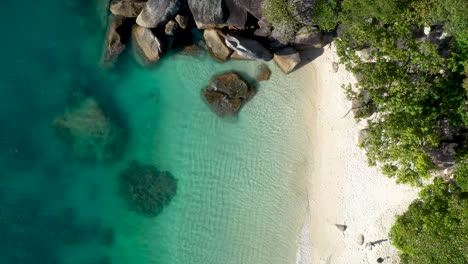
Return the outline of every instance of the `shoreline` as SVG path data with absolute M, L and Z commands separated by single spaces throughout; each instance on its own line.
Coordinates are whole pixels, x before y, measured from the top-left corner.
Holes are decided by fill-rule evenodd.
M 356 82 L 355 78 L 340 65 L 336 73 L 332 64 L 340 62 L 333 42 L 323 48 L 323 53 L 311 62 L 296 70 L 295 74 L 307 79 L 307 108 L 305 120 L 309 135 L 310 152 L 309 165 L 310 171 L 308 176 L 309 216 L 310 222 L 306 223 L 298 241 L 298 251 L 296 264 L 321 263 L 376 263 L 377 257 L 387 258 L 384 263 L 391 263 L 398 259 L 398 253 L 388 240 L 388 233 L 395 219 L 395 215 L 403 213 L 411 202 L 417 198 L 418 189 L 405 185 L 397 185 L 394 180 L 382 175 L 377 167 L 368 167 L 364 150 L 357 147 L 359 130 L 364 128 L 364 124 L 357 124 L 352 114 L 344 117 L 351 106 L 345 95 L 341 85 Z M 306 60 L 317 56 L 317 51 L 305 51 L 300 55 Z M 365 243 L 383 240 L 371 250 L 364 248 Z M 342 233 L 334 224 L 346 225 L 347 229 Z M 365 236 L 363 245 L 359 245 L 357 241 L 361 235 Z M 311 240 L 303 244 L 306 236 Z

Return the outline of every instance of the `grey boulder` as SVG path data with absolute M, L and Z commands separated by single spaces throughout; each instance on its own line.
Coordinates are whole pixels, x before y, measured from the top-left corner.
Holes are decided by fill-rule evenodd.
M 115 62 L 120 54 L 124 51 L 126 45 L 122 43 L 122 38 L 117 30 L 121 27 L 125 20 L 125 17 L 112 15 L 109 16 L 109 20 L 104 47 L 104 49 L 101 60 L 101 66 L 105 67 L 112 66 Z
M 241 55 L 248 58 L 265 61 L 269 61 L 273 59 L 273 54 L 267 49 L 258 41 L 242 37 L 238 35 L 228 34 L 225 40 L 227 46 L 236 51 Z
M 164 24 L 176 15 L 179 9 L 179 4 L 178 0 L 148 0 L 147 4 L 142 11 L 138 16 L 136 22 L 140 26 L 148 28 L 155 28 Z

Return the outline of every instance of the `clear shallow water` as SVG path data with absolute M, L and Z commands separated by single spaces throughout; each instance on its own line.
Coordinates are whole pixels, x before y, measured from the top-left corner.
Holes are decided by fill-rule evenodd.
M 1 29 L 8 37 L 0 43 L 3 60 L 0 75 L 0 236 L 5 238 L 0 243 L 0 263 L 195 263 L 212 264 L 223 263 L 293 263 L 296 252 L 296 240 L 305 210 L 306 136 L 303 121 L 303 84 L 292 75 L 286 77 L 271 64 L 272 78 L 258 86 L 258 93 L 241 111 L 239 117 L 222 119 L 213 114 L 200 98 L 200 89 L 206 85 L 214 74 L 234 70 L 254 77 L 258 62 L 233 61 L 220 65 L 206 56 L 198 58 L 176 55 L 168 56 L 152 70 L 141 69 L 130 56 L 124 55 L 115 69 L 105 71 L 98 68 L 103 31 L 99 14 L 95 9 L 96 1 L 49 1 L 42 2 L 30 1 L 20 6 L 11 0 L 4 4 L 7 15 L 2 17 Z M 93 163 L 76 160 L 53 130 L 51 121 L 69 107 L 71 94 L 77 88 L 86 90 L 127 130 L 127 141 L 122 159 L 115 162 Z M 154 218 L 147 218 L 128 211 L 125 204 L 117 195 L 117 175 L 132 160 L 152 164 L 171 172 L 178 181 L 177 194 L 160 215 Z

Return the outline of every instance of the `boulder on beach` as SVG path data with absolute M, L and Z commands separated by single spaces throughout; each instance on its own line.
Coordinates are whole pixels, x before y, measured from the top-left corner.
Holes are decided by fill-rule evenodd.
M 148 28 L 155 28 L 164 24 L 176 15 L 179 9 L 179 4 L 178 0 L 148 0 L 146 5 L 138 16 L 136 22 L 140 26 Z
M 105 42 L 104 49 L 101 60 L 101 65 L 104 67 L 112 66 L 116 61 L 118 57 L 125 49 L 126 45 L 122 43 L 122 37 L 118 30 L 123 24 L 125 20 L 125 17 L 112 15 L 109 18 L 108 28 L 107 30 Z
M 252 98 L 256 91 L 255 87 L 246 82 L 236 73 L 226 73 L 215 76 L 211 81 L 209 85 L 202 90 L 202 96 L 214 112 L 219 116 L 230 115 L 236 115 L 242 106 Z
M 155 36 L 155 34 L 149 29 L 138 25 L 134 25 L 132 29 L 133 42 L 133 46 L 136 58 L 141 64 L 145 65 L 156 62 L 160 59 L 162 52 L 162 44 L 159 38 Z
M 118 194 L 124 199 L 128 206 L 128 209 L 142 215 L 153 217 L 159 215 L 165 207 L 169 205 L 170 202 L 175 195 L 177 190 L 177 181 L 170 172 L 165 171 L 161 171 L 153 165 L 148 165 L 133 161 L 129 165 L 125 170 L 120 173 L 118 180 L 119 187 Z
M 110 5 L 110 10 L 114 15 L 118 15 L 126 17 L 131 17 L 129 18 L 137 17 L 146 5 L 147 0 L 113 0 Z
M 232 34 L 227 34 L 225 41 L 227 46 L 236 51 L 241 55 L 252 59 L 266 61 L 270 61 L 273 57 L 272 53 L 267 49 L 259 42 L 255 40 L 242 37 L 238 35 Z
M 339 224 L 335 224 L 335 225 L 339 230 L 343 232 L 347 229 L 347 225 Z
M 294 70 L 297 65 L 301 62 L 301 59 L 299 54 L 294 48 L 288 47 L 277 51 L 274 55 L 274 60 L 275 62 L 284 73 L 288 73 Z
M 210 55 L 211 55 L 217 60 L 221 62 L 223 62 L 227 60 L 233 51 L 227 47 L 222 36 L 220 31 L 216 29 L 206 29 L 203 34 L 206 44 L 208 47 Z
M 59 137 L 61 137 L 70 148 L 73 155 L 82 160 L 101 161 L 113 160 L 120 156 L 123 143 L 123 137 L 122 130 L 117 127 L 115 123 L 111 121 L 98 104 L 95 99 L 89 97 L 74 107 L 67 110 L 53 121 L 53 126 Z

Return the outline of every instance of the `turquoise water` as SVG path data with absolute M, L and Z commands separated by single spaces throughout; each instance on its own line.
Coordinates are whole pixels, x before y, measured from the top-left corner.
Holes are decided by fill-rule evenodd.
M 152 69 L 141 69 L 129 54 L 122 55 L 115 69 L 105 70 L 98 68 L 104 32 L 97 1 L 24 1 L 20 3 L 8 0 L 2 6 L 4 12 L 0 26 L 4 36 L 0 45 L 3 59 L 0 74 L 0 241 L 0 263 L 145 263 L 171 264 L 266 263 L 295 263 L 296 241 L 306 207 L 305 179 L 307 151 L 301 94 L 305 85 L 291 75 L 286 78 L 271 62 L 272 78 L 258 85 L 258 93 L 241 111 L 237 118 L 218 118 L 201 99 L 200 91 L 215 74 L 233 70 L 252 78 L 259 62 L 233 61 L 220 65 L 206 55 L 195 57 L 174 54 L 167 56 Z M 122 156 L 117 161 L 89 162 L 76 159 L 52 127 L 53 120 L 69 108 L 77 90 L 82 91 L 96 99 L 113 120 L 125 131 Z M 150 218 L 131 212 L 118 194 L 118 175 L 132 159 L 173 173 L 178 182 L 176 195 L 160 215 Z

